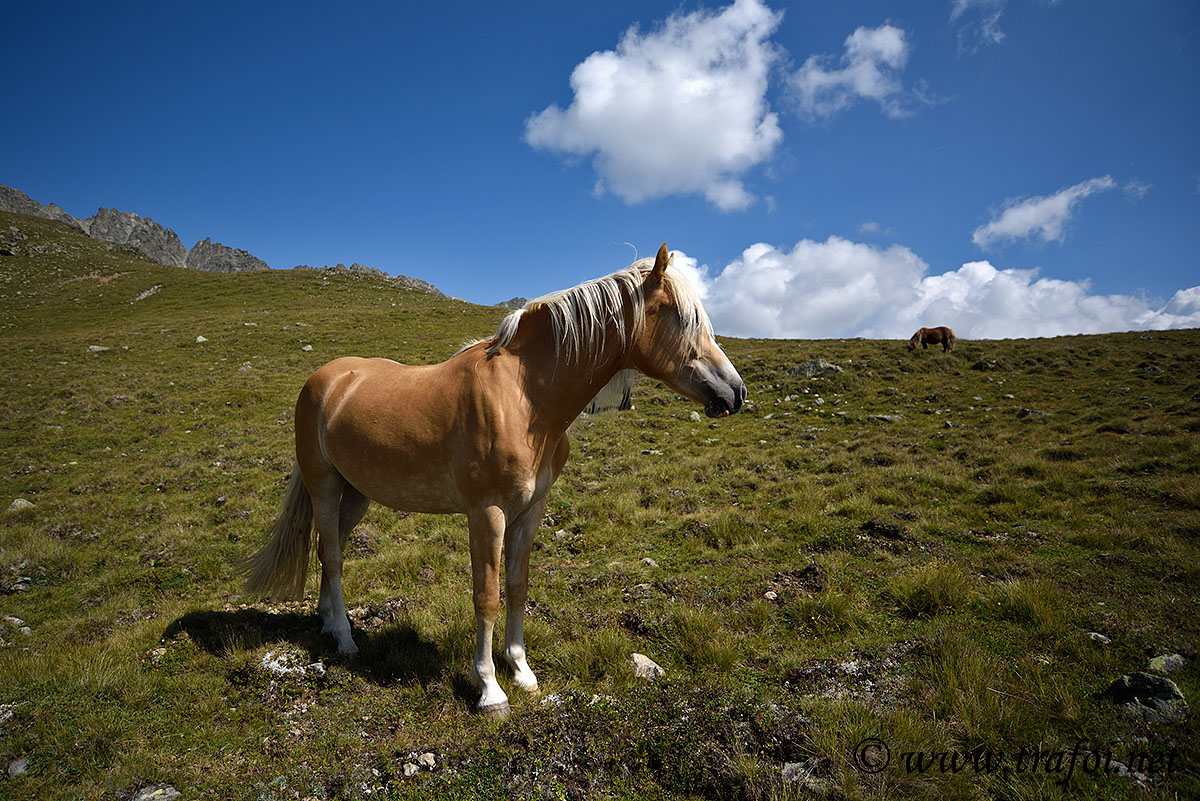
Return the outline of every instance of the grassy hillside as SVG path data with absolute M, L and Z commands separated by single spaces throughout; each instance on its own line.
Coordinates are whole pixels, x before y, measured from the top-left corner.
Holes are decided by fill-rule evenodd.
M 533 558 L 527 643 L 545 695 L 530 699 L 501 676 L 514 710 L 504 722 L 476 717 L 470 671 L 473 632 L 465 520 L 372 509 L 349 545 L 345 586 L 362 658 L 340 663 L 315 614 L 315 590 L 303 604 L 273 605 L 242 596 L 233 566 L 261 545 L 274 518 L 291 462 L 291 406 L 309 372 L 339 354 L 381 355 L 412 363 L 434 362 L 494 328 L 504 312 L 387 286 L 376 278 L 324 271 L 205 274 L 159 266 L 45 220 L 0 213 L 0 306 L 0 448 L 0 618 L 0 656 L 0 796 L 7 798 L 128 798 L 139 789 L 168 783 L 189 798 L 1008 798 L 1200 796 L 1197 723 L 1143 721 L 1099 696 L 1112 681 L 1166 652 L 1185 656 L 1184 669 L 1170 674 L 1190 701 L 1200 697 L 1197 602 L 1200 597 L 1200 331 L 961 343 L 955 352 L 905 351 L 900 341 L 725 341 L 755 407 L 723 421 L 692 421 L 693 406 L 647 380 L 637 388 L 635 411 L 581 420 L 573 430 L 573 458 L 551 495 Z M 1088 754 L 1108 752 L 1126 765 L 1150 754 L 1139 779 L 1086 771 Z M 284 652 L 324 668 L 281 678 L 262 668 L 263 657 Z M 784 369 L 820 356 L 845 369 L 829 378 L 792 378 Z M 629 654 L 644 653 L 667 669 L 656 683 L 634 677 Z M 945 752 L 992 755 L 954 773 Z M 11 777 L 2 768 L 27 759 L 27 772 Z M 3 514 L 18 496 L 35 507 Z

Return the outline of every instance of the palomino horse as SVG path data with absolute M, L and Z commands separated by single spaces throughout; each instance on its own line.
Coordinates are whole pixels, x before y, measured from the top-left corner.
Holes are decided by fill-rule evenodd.
M 493 629 L 500 605 L 498 569 L 503 551 L 506 586 L 505 656 L 521 689 L 535 693 L 538 681 L 527 663 L 523 632 L 530 552 L 548 492 L 569 457 L 568 426 L 610 382 L 627 386 L 628 370 L 638 370 L 702 405 L 710 418 L 736 413 L 747 396 L 743 381 L 714 339 L 711 324 L 697 296 L 678 272 L 668 270 L 670 259 L 665 243 L 654 260 L 643 259 L 618 272 L 532 301 L 506 317 L 492 337 L 468 345 L 444 363 L 410 367 L 385 359 L 339 358 L 323 366 L 310 377 L 300 393 L 295 412 L 296 461 L 270 542 L 246 563 L 247 590 L 282 597 L 303 597 L 315 519 L 321 575 L 318 609 L 341 654 L 357 654 L 343 600 L 341 577 L 346 539 L 373 501 L 404 511 L 467 514 L 477 634 L 473 673 L 483 689 L 477 707 L 485 714 L 503 715 L 508 709 L 508 697 L 496 680 L 492 652 Z
M 927 348 L 930 344 L 934 345 L 941 344 L 944 352 L 952 350 L 956 342 L 956 337 L 951 328 L 942 326 L 935 328 L 920 328 L 912 337 L 907 346 L 907 350 L 913 350 L 919 345 L 923 348 Z

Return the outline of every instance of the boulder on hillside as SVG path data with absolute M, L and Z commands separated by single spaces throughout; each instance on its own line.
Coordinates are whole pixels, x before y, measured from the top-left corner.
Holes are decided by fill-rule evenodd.
M 496 306 L 504 308 L 515 309 L 522 309 L 529 301 L 525 298 L 517 296 L 505 301 L 495 304 Z
M 185 266 L 190 269 L 205 271 L 227 273 L 270 269 L 266 263 L 244 250 L 229 247 L 220 243 L 214 243 L 207 237 L 195 244 L 187 253 Z
M 843 372 L 843 368 L 820 358 L 818 358 L 802 364 L 784 370 L 788 376 L 810 378 L 822 377 L 838 373 Z

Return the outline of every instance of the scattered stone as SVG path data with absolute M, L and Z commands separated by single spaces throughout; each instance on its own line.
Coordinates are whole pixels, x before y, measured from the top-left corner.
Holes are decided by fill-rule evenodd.
M 658 568 L 659 566 L 657 562 L 653 559 L 649 557 L 645 557 L 641 559 L 641 563 L 653 568 Z
M 692 411 L 690 414 L 690 419 L 694 422 L 703 422 L 703 419 L 700 414 L 696 411 Z
M 20 627 L 25 625 L 25 622 L 21 619 L 17 617 L 13 616 L 5 616 L 4 621 L 16 627 Z
M 23 498 L 17 498 L 11 502 L 7 510 L 8 513 L 19 513 L 35 507 L 35 504 Z
M 823 359 L 818 358 L 797 366 L 785 369 L 786 374 L 794 377 L 813 378 L 831 375 L 842 372 L 843 368 L 833 364 Z
M 1149 669 L 1160 672 L 1172 672 L 1183 669 L 1185 662 L 1184 657 L 1176 653 L 1171 653 L 1158 656 L 1150 660 Z
M 1103 634 L 1098 632 L 1088 632 L 1087 635 L 1090 639 L 1099 644 L 1103 645 L 1107 645 L 1111 643 L 1110 638 Z
M 32 629 L 27 626 L 23 626 L 18 629 L 18 633 L 24 636 L 32 636 Z
M 311 344 L 306 344 L 301 347 L 301 350 L 305 352 L 309 352 L 313 350 L 313 348 Z
M 419 770 L 418 765 L 410 762 L 405 762 L 402 767 L 403 774 L 406 778 L 414 776 Z
M 1161 722 L 1171 722 L 1181 720 L 1188 715 L 1189 709 L 1184 697 L 1178 686 L 1171 679 L 1142 672 L 1124 675 L 1114 681 L 1102 696 L 1122 705 L 1127 713 L 1150 721 Z
M 763 597 L 767 600 L 773 602 L 778 600 L 778 594 L 773 590 L 769 590 L 765 592 Z
M 654 680 L 666 674 L 665 670 L 651 659 L 643 654 L 635 652 L 631 654 L 631 660 L 637 677 L 646 680 Z
M 431 751 L 420 754 L 417 761 L 420 766 L 425 768 L 431 770 L 436 766 L 436 760 L 435 756 Z
M 883 422 L 899 422 L 903 420 L 903 416 L 899 414 L 875 414 L 867 416 L 869 420 Z
M 1046 417 L 1046 413 L 1040 410 L 1025 408 L 1023 408 L 1018 411 L 1016 415 L 1018 419 L 1033 420 L 1039 420 Z
M 651 449 L 641 450 L 642 455 L 663 455 L 663 452 L 660 450 Z
M 268 672 L 280 676 L 303 676 L 307 675 L 324 676 L 326 672 L 325 664 L 318 662 L 305 664 L 303 656 L 298 651 L 283 649 L 268 651 L 263 657 L 261 663 L 262 668 Z
M 24 758 L 12 761 L 8 767 L 8 772 L 10 776 L 15 777 L 22 775 L 28 772 L 29 766 L 28 760 Z
M 814 757 L 801 762 L 784 763 L 781 770 L 782 778 L 785 784 L 797 784 L 809 791 L 819 796 L 824 796 L 827 790 L 827 782 L 825 777 L 829 774 L 830 760 Z
M 89 345 L 87 349 L 92 353 L 96 353 L 103 352 L 111 350 L 111 348 L 107 346 L 97 345 Z
M 209 342 L 208 338 L 207 338 L 202 335 L 198 335 L 194 340 L 196 343 L 200 343 Z
M 181 793 L 172 786 L 164 784 L 160 784 L 143 788 L 136 793 L 129 801 L 172 801 L 181 797 Z
M 161 289 L 161 285 L 155 285 L 140 293 L 131 303 L 135 303 L 145 299 L 157 293 Z

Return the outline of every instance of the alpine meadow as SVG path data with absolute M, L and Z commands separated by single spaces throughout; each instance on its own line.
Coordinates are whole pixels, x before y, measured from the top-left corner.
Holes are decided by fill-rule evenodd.
M 711 419 L 664 385 L 642 378 L 627 410 L 579 417 L 570 429 L 571 457 L 549 496 L 530 559 L 525 635 L 541 694 L 521 693 L 500 657 L 498 679 L 512 704 L 503 720 L 476 714 L 471 561 L 464 516 L 404 514 L 373 504 L 347 545 L 343 586 L 358 656 L 340 657 L 317 612 L 317 569 L 301 602 L 274 603 L 245 593 L 239 566 L 267 540 L 292 469 L 295 397 L 312 372 L 337 356 L 380 356 L 415 365 L 444 361 L 468 341 L 492 335 L 507 312 L 400 285 L 385 276 L 332 268 L 215 273 L 165 266 L 47 219 L 0 212 L 0 354 L 9 373 L 0 386 L 0 796 L 9 799 L 413 799 L 1200 798 L 1200 727 L 1187 705 L 1200 695 L 1200 331 L 1195 329 L 1033 339 L 958 340 L 953 350 L 908 348 L 905 340 L 719 339 L 749 392 L 739 414 Z

